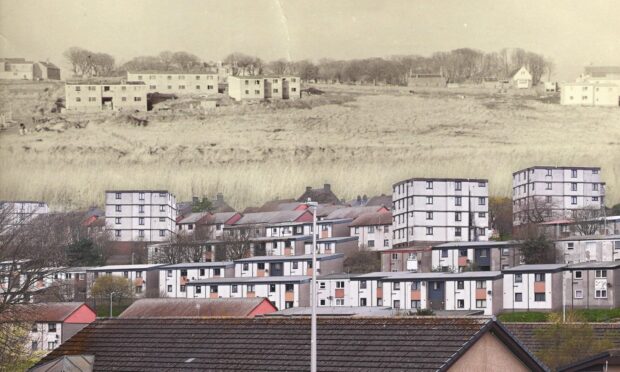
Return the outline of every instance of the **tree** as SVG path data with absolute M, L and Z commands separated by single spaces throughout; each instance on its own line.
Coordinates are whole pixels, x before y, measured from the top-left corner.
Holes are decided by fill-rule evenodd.
M 114 57 L 108 54 L 104 53 L 93 53 L 89 59 L 90 64 L 92 73 L 97 76 L 103 77 L 110 76 L 115 69 L 115 61 Z
M 616 216 L 620 216 L 620 203 L 619 203 L 612 206 L 611 211 L 612 215 Z
M 255 236 L 254 231 L 256 230 L 254 226 L 244 226 L 244 227 L 230 230 L 224 234 L 223 241 L 216 251 L 215 256 L 215 261 L 227 261 L 240 259 L 249 257 L 252 253 L 252 238 Z
M 572 216 L 574 223 L 575 230 L 581 235 L 593 235 L 597 233 L 602 226 L 603 222 L 602 219 L 604 216 L 604 211 L 605 210 L 593 207 L 587 208 L 577 209 L 573 211 Z
M 99 266 L 104 264 L 105 262 L 103 255 L 102 247 L 98 246 L 94 241 L 88 238 L 83 238 L 66 246 L 67 262 L 68 266 Z
M 289 64 L 286 60 L 282 59 L 281 59 L 267 63 L 267 67 L 271 73 L 278 75 L 283 75 L 287 72 L 289 68 Z
M 192 68 L 200 66 L 200 59 L 195 55 L 185 52 L 176 52 L 172 54 L 171 58 L 171 62 L 183 71 L 190 71 Z
M 163 51 L 158 55 L 159 59 L 162 64 L 164 69 L 166 70 L 170 70 L 171 69 L 173 64 L 174 64 L 173 57 L 174 53 L 170 51 Z
M 543 234 L 537 231 L 532 231 L 527 239 L 524 240 L 520 250 L 525 264 L 538 264 L 555 263 L 555 248 L 553 243 Z
M 0 371 L 24 371 L 31 367 L 46 354 L 44 350 L 34 351 L 30 348 L 30 331 L 32 327 L 32 322 L 23 322 L 0 322 Z
M 82 75 L 82 76 L 90 74 L 90 70 L 91 64 L 89 59 L 91 52 L 82 48 L 76 47 L 71 47 L 64 52 L 63 55 L 67 60 L 71 64 L 74 75 Z
M 192 212 L 196 213 L 197 212 L 212 212 L 214 209 L 212 202 L 206 197 L 203 197 L 202 200 L 198 201 L 192 203 Z
M 560 314 L 550 314 L 552 325 L 535 330 L 535 340 L 546 347 L 537 352 L 536 356 L 542 360 L 545 364 L 553 370 L 576 361 L 605 351 L 614 348 L 613 342 L 607 337 L 602 338 L 596 335 L 591 325 L 584 321 L 573 312 L 567 312 L 568 322 L 563 323 Z
M 131 299 L 134 295 L 132 282 L 126 278 L 120 276 L 110 275 L 105 275 L 97 278 L 91 288 L 91 294 L 94 298 L 105 301 L 110 299 L 110 296 L 119 303 L 124 299 Z
M 366 247 L 361 247 L 359 251 L 346 258 L 344 262 L 344 271 L 350 273 L 367 273 L 372 272 L 381 271 L 381 259 L 380 252 L 368 250 Z
M 507 240 L 511 238 L 513 225 L 512 204 L 512 199 L 505 197 L 491 197 L 489 200 L 489 207 L 491 226 L 499 235 L 500 240 Z

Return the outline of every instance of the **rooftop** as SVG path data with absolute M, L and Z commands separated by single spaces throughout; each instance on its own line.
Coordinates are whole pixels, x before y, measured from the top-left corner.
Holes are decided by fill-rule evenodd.
M 473 182 L 477 183 L 482 182 L 488 183 L 488 179 L 480 179 L 458 178 L 431 178 L 416 177 L 408 179 L 393 184 L 393 187 L 413 181 L 423 181 L 446 182 L 454 182 L 458 181 L 463 182 Z
M 360 215 L 349 225 L 353 227 L 358 226 L 369 226 L 388 225 L 392 225 L 392 214 L 389 212 L 372 212 L 368 213 L 364 213 Z
M 253 262 L 274 261 L 280 262 L 281 261 L 307 261 L 312 260 L 312 254 L 306 254 L 308 255 L 286 256 L 281 255 L 277 256 L 257 256 L 235 260 L 235 263 Z M 319 261 L 335 259 L 343 258 L 345 254 L 317 254 L 316 259 Z
M 163 264 L 136 264 L 134 265 L 112 265 L 96 267 L 89 268 L 87 271 L 125 271 L 148 270 L 163 266 Z
M 348 218 L 355 219 L 359 217 L 364 214 L 371 213 L 375 213 L 379 212 L 383 208 L 387 208 L 384 206 L 365 206 L 363 207 L 348 207 L 337 209 L 333 211 L 326 216 L 326 219 L 341 219 Z M 391 219 L 390 222 L 391 225 Z
M 341 316 L 376 317 L 388 317 L 393 316 L 398 313 L 398 310 L 394 310 L 390 307 L 364 306 L 319 306 L 317 309 L 317 316 Z M 312 311 L 312 307 L 295 307 L 286 309 L 266 314 L 264 316 L 273 317 L 284 317 L 307 316 L 311 315 Z
M 188 283 L 188 285 L 215 285 L 238 284 L 249 284 L 280 283 L 309 283 L 312 277 L 308 276 L 270 276 L 268 277 L 242 277 L 220 278 L 214 278 L 198 280 L 193 280 Z
M 83 302 L 51 302 L 47 303 L 42 303 L 18 305 L 12 305 L 10 311 L 4 312 L 0 316 L 0 321 L 14 321 L 19 320 L 37 322 L 62 322 L 81 307 L 85 306 L 90 309 L 88 305 Z
M 308 371 L 310 363 L 310 319 L 306 317 L 259 317 L 255 318 L 164 319 L 101 319 L 88 326 L 43 358 L 39 365 L 64 355 L 91 354 L 95 356 L 95 370 L 221 370 L 225 371 L 270 370 Z M 523 362 L 527 369 L 541 371 L 545 369 L 497 320 L 486 318 L 436 318 L 428 317 L 374 318 L 322 317 L 318 320 L 318 371 L 386 371 L 391 370 L 446 371 L 483 335 L 490 333 Z
M 521 265 L 501 270 L 502 272 L 509 273 L 522 273 L 545 272 L 557 272 L 561 271 L 567 264 L 528 264 L 524 265 Z
M 220 261 L 218 262 L 202 262 L 182 263 L 166 265 L 159 267 L 159 269 L 172 269 L 193 268 L 212 268 L 231 267 L 235 264 L 231 261 Z
M 195 318 L 218 317 L 247 317 L 260 305 L 264 302 L 268 302 L 270 304 L 268 299 L 260 297 L 254 298 L 228 298 L 206 299 L 162 298 L 137 300 L 122 313 L 118 316 L 121 318 Z M 273 311 L 277 310 L 275 306 L 271 305 Z
M 250 213 L 243 215 L 243 217 L 236 222 L 235 225 L 267 224 L 271 223 L 294 222 L 304 214 L 309 212 L 305 210 L 298 211 L 278 211 L 266 212 Z
M 620 261 L 589 261 L 587 262 L 582 262 L 578 263 L 570 264 L 565 267 L 565 270 L 572 270 L 603 269 L 615 269 L 620 268 Z
M 523 244 L 519 241 L 512 240 L 510 241 L 478 241 L 456 242 L 451 242 L 435 245 L 433 249 L 458 248 L 472 248 L 477 247 L 481 248 L 494 247 L 509 247 L 518 245 Z

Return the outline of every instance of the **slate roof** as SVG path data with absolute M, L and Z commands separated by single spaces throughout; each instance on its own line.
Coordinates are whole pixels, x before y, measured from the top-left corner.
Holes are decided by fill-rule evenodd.
M 165 319 L 101 319 L 88 326 L 43 358 L 40 364 L 64 355 L 95 354 L 95 371 L 124 370 L 143 371 L 148 370 L 210 370 L 233 371 L 257 370 L 266 371 L 309 371 L 310 339 L 310 319 L 306 317 L 282 318 L 260 317 L 254 318 Z M 389 318 L 318 318 L 318 371 L 388 371 L 397 370 L 436 371 L 446 370 L 483 335 L 490 331 L 532 370 L 541 371 L 545 368 L 513 338 L 500 323 L 490 318 L 445 318 L 437 319 L 425 317 Z
M 246 214 L 233 225 L 261 224 L 272 223 L 291 222 L 295 221 L 305 213 L 309 213 L 305 210 L 298 211 L 276 211 L 268 212 L 250 213 Z
M 203 218 L 209 215 L 209 212 L 194 212 L 189 214 L 179 221 L 178 220 L 177 224 L 192 224 L 196 223 L 202 219 Z
M 392 214 L 389 212 L 371 212 L 367 213 L 363 213 L 354 219 L 350 226 L 369 226 L 388 225 L 392 225 Z
M 260 297 L 254 298 L 228 298 L 206 299 L 161 298 L 153 299 L 142 299 L 135 302 L 119 315 L 120 318 L 130 318 L 134 319 L 143 318 L 196 318 L 219 317 L 247 317 L 262 303 L 270 300 Z M 278 310 L 272 304 L 273 311 Z
M 553 323 L 523 323 L 518 322 L 514 323 L 503 323 L 505 327 L 527 347 L 531 352 L 535 353 L 551 346 L 546 343 L 546 341 L 552 342 L 549 340 L 541 340 L 537 332 L 544 332 L 544 329 L 552 327 Z M 620 348 L 620 323 L 616 322 L 617 323 L 589 323 L 593 330 L 594 334 L 599 338 L 607 337 L 609 339 L 613 342 L 615 348 Z M 539 329 L 542 331 L 535 331 Z
M 240 259 L 233 261 L 236 263 L 264 262 L 269 261 L 274 261 L 278 262 L 285 261 L 312 261 L 312 254 L 308 254 L 306 255 L 284 256 L 255 256 L 247 258 Z M 320 261 L 344 258 L 344 254 L 337 253 L 335 254 L 317 254 L 316 259 Z
M 558 272 L 565 268 L 566 264 L 524 264 L 526 265 L 521 265 L 509 268 L 503 269 L 502 272 L 513 273 L 524 273 L 547 272 Z
M 382 205 L 388 207 L 388 209 L 390 209 L 392 205 L 392 197 L 391 195 L 387 195 L 381 194 L 383 195 L 371 197 L 366 204 L 366 206 L 380 206 Z
M 480 241 L 458 242 L 449 242 L 436 245 L 432 248 L 437 249 L 463 248 L 489 248 L 498 247 L 507 248 L 523 244 L 519 241 L 512 240 L 510 241 Z
M 576 270 L 585 270 L 608 269 L 615 269 L 620 268 L 620 261 L 590 261 L 586 262 L 582 262 L 567 265 L 564 269 L 565 271 Z
M 293 210 L 298 207 L 302 203 L 294 201 L 296 199 L 277 199 L 266 202 L 262 206 L 258 207 L 247 207 L 242 213 L 250 213 L 265 212 L 276 211 Z
M 332 192 L 330 184 L 325 184 L 323 188 L 315 188 L 307 187 L 305 192 L 301 196 L 296 199 L 299 202 L 305 202 L 309 199 L 314 202 L 318 202 L 320 204 L 341 204 L 340 199 Z
M 317 218 L 325 217 L 327 216 L 334 211 L 340 209 L 345 208 L 345 206 L 337 204 L 319 204 L 317 208 Z
M 352 218 L 354 219 L 366 213 L 375 213 L 379 211 L 383 206 L 366 206 L 364 207 L 347 207 L 335 210 L 326 216 L 327 219 L 333 219 Z

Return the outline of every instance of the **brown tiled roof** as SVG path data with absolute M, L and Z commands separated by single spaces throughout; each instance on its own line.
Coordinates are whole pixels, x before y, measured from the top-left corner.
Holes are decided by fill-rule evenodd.
M 363 207 L 348 207 L 335 210 L 325 217 L 328 219 L 335 219 L 350 218 L 354 219 L 366 213 L 373 213 L 378 211 L 383 207 L 379 206 L 367 206 Z
M 89 306 L 82 302 L 58 302 L 56 303 L 44 303 L 21 305 L 15 305 L 11 306 L 10 313 L 3 313 L 0 317 L 0 321 L 20 321 L 43 322 L 62 322 L 82 306 Z
M 372 212 L 368 213 L 364 213 L 360 215 L 354 219 L 350 226 L 367 226 L 388 225 L 392 225 L 392 214 L 389 212 Z
M 294 210 L 300 203 L 295 201 L 294 199 L 277 199 L 266 202 L 262 206 L 258 207 L 247 207 L 242 213 L 251 213 L 266 212 L 288 210 Z
M 124 370 L 143 371 L 147 370 L 308 371 L 310 364 L 310 318 L 281 318 L 261 317 L 256 318 L 160 319 L 103 319 L 91 324 L 42 359 L 42 363 L 64 355 L 95 354 L 95 371 Z M 318 318 L 318 371 L 388 371 L 397 370 L 436 371 L 446 370 L 484 334 L 491 332 L 499 339 L 532 370 L 540 371 L 544 368 L 497 322 L 488 318 L 429 318 L 405 317 L 397 318 Z
M 229 298 L 207 299 L 169 299 L 165 298 L 153 299 L 143 299 L 136 301 L 118 316 L 121 318 L 196 318 L 219 317 L 248 317 L 262 302 L 270 300 L 260 297 L 254 298 Z M 273 306 L 273 311 L 278 310 Z
M 307 187 L 305 192 L 299 197 L 297 199 L 298 202 L 305 202 L 309 199 L 314 202 L 317 202 L 321 204 L 341 204 L 340 199 L 332 192 L 330 184 L 325 184 L 323 188 L 313 188 Z
M 537 331 L 552 327 L 552 323 L 504 323 L 505 327 L 512 333 L 529 349 L 535 353 L 551 346 L 547 344 L 539 337 L 537 332 L 545 332 L 543 331 Z M 607 337 L 609 339 L 613 342 L 615 348 L 620 348 L 620 323 L 590 323 L 593 329 L 594 334 L 599 338 Z

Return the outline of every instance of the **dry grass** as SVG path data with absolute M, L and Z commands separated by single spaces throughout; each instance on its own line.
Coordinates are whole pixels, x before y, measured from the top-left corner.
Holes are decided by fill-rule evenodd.
M 444 90 L 427 90 L 411 95 L 406 88 L 322 87 L 329 94 L 292 104 L 231 105 L 197 117 L 180 113 L 150 114 L 148 127 L 135 127 L 118 120 L 92 118 L 86 129 L 69 129 L 63 133 L 41 132 L 22 137 L 13 129 L 0 134 L 0 199 L 44 199 L 55 205 L 72 207 L 103 203 L 103 190 L 117 188 L 168 188 L 183 200 L 195 195 L 223 192 L 234 206 L 241 208 L 274 198 L 297 197 L 306 186 L 329 182 L 337 194 L 344 198 L 352 198 L 359 194 L 391 193 L 391 183 L 414 176 L 463 177 L 489 178 L 493 195 L 510 195 L 511 172 L 532 165 L 597 165 L 603 167 L 603 177 L 608 184 L 608 204 L 620 202 L 620 109 L 565 107 L 544 102 L 531 94 L 499 95 L 476 89 Z

